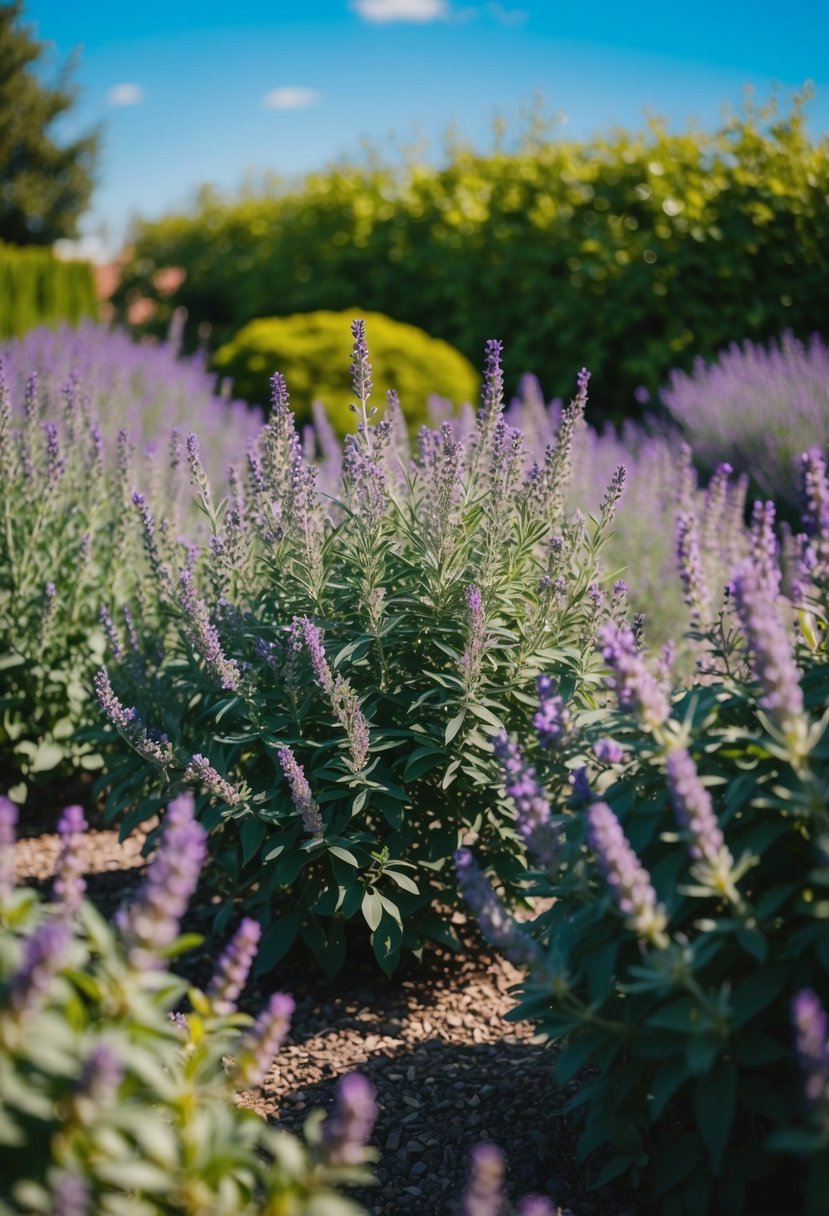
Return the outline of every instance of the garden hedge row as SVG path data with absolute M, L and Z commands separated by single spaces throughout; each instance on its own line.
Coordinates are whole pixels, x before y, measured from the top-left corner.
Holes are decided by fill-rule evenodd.
M 97 317 L 98 310 L 96 284 L 92 266 L 87 262 L 58 260 L 48 250 L 32 247 L 18 247 L 0 242 L 0 339 L 21 336 L 39 324 L 61 321 L 76 323 L 84 317 Z

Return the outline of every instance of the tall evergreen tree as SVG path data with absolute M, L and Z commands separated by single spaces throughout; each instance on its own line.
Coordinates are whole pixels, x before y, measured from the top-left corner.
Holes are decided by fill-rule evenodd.
M 89 204 L 94 184 L 94 171 L 99 145 L 99 131 L 93 130 L 74 141 L 58 142 L 49 131 L 58 118 L 72 108 L 77 91 L 71 80 L 73 64 L 71 60 L 60 69 L 54 86 L 46 85 L 31 68 L 47 53 L 47 45 L 35 39 L 30 28 L 23 24 L 23 0 L 0 3 L 0 240 L 17 244 L 49 245 L 57 238 L 71 237 L 77 234 L 77 220 Z

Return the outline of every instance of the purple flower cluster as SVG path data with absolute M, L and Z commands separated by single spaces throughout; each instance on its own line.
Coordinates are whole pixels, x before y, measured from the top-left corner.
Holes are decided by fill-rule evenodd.
M 710 795 L 702 784 L 692 757 L 685 748 L 674 748 L 669 752 L 666 763 L 667 783 L 676 817 L 680 825 L 687 835 L 691 857 L 697 861 L 705 860 L 713 867 L 724 867 L 726 871 L 733 867 L 733 859 L 726 846 L 714 812 Z
M 17 807 L 6 797 L 0 795 L 0 906 L 10 898 L 15 886 L 15 859 L 14 849 L 18 814 Z
M 198 753 L 192 756 L 184 775 L 184 781 L 199 783 L 209 790 L 216 797 L 230 807 L 237 807 L 241 801 L 241 796 L 236 788 L 218 773 L 206 757 Z
M 596 741 L 593 749 L 595 757 L 599 762 L 612 765 L 621 763 L 624 758 L 625 753 L 621 744 L 610 738 L 604 737 Z
M 795 1038 L 795 1050 L 804 1080 L 804 1090 L 807 1101 L 821 1121 L 825 1132 L 829 1135 L 829 1019 L 816 993 L 809 988 L 798 992 L 793 1000 L 791 1012 Z
M 179 931 L 179 923 L 197 884 L 206 853 L 206 829 L 194 819 L 194 800 L 188 793 L 173 800 L 167 808 L 160 843 L 134 901 L 116 913 L 115 921 L 132 965 L 140 970 L 157 969 L 162 965 L 158 955 L 173 943 Z
M 365 1160 L 367 1143 L 372 1132 L 378 1111 L 373 1088 L 367 1079 L 358 1073 L 351 1073 L 341 1078 L 336 1087 L 334 1108 L 322 1127 L 322 1151 L 327 1164 L 334 1167 L 359 1165 Z
M 82 903 L 86 889 L 86 884 L 83 876 L 85 871 L 85 860 L 83 854 L 84 834 L 87 826 L 82 809 L 79 805 L 72 805 L 65 809 L 58 823 L 58 832 L 60 840 L 60 848 L 53 887 L 53 898 L 67 915 L 71 915 Z
M 183 629 L 186 637 L 192 647 L 202 658 L 208 671 L 219 683 L 222 688 L 229 691 L 237 691 L 241 682 L 241 672 L 235 660 L 227 658 L 224 654 L 216 627 L 211 621 L 206 602 L 195 594 L 190 569 L 184 568 L 180 575 L 179 605 L 183 615 Z
M 319 807 L 313 796 L 303 768 L 296 760 L 291 747 L 284 747 L 277 753 L 280 764 L 290 786 L 292 800 L 301 817 L 304 831 L 315 834 L 321 832 L 323 827 Z
M 505 731 L 493 739 L 493 747 L 496 757 L 500 760 L 504 774 L 506 794 L 515 805 L 518 828 L 529 849 L 542 867 L 552 869 L 556 863 L 559 841 L 557 832 L 552 822 L 552 814 L 549 801 L 539 782 L 534 768 L 527 763 L 517 744 L 510 740 Z
M 654 945 L 663 946 L 666 940 L 664 932 L 667 922 L 648 873 L 642 865 L 629 843 L 615 814 L 604 801 L 592 802 L 587 811 L 587 833 L 589 842 L 615 903 L 625 917 L 631 930 Z
M 78 1082 L 78 1092 L 82 1095 L 90 1098 L 98 1105 L 106 1105 L 113 1099 L 124 1075 L 124 1066 L 115 1048 L 103 1040 L 92 1051 L 84 1062 Z
M 10 995 L 10 1006 L 14 1013 L 21 1017 L 33 1011 L 45 996 L 53 978 L 63 964 L 72 940 L 72 931 L 68 923 L 62 920 L 47 920 L 39 925 L 26 941 L 23 962 L 11 978 Z
M 703 570 L 697 517 L 693 510 L 683 510 L 678 513 L 676 523 L 676 559 L 685 602 L 690 611 L 692 623 L 697 625 L 707 623 L 711 613 L 710 595 L 707 587 Z
M 745 560 L 737 569 L 732 584 L 738 614 L 751 655 L 753 675 L 761 687 L 760 705 L 769 715 L 781 731 L 788 744 L 798 750 L 803 746 L 806 724 L 803 711 L 804 705 L 799 672 L 793 656 L 792 643 L 775 602 L 769 595 L 768 586 L 761 572 L 752 560 Z
M 470 1176 L 463 1202 L 463 1216 L 499 1216 L 502 1211 L 504 1196 L 503 1191 L 505 1172 L 505 1161 L 503 1153 L 496 1145 L 489 1143 L 481 1143 L 474 1147 L 470 1164 Z
M 466 588 L 465 596 L 467 607 L 467 635 L 466 648 L 457 662 L 465 685 L 468 690 L 474 687 L 478 679 L 489 639 L 486 624 L 481 591 L 477 586 L 471 585 Z
M 243 1085 L 254 1089 L 263 1082 L 288 1032 L 295 1007 L 294 999 L 289 994 L 275 993 L 257 1019 L 252 1029 L 244 1038 L 239 1056 L 238 1077 Z
M 480 871 L 470 850 L 462 848 L 455 852 L 454 859 L 460 890 L 477 921 L 486 940 L 501 951 L 517 967 L 529 967 L 540 964 L 542 959 L 541 949 L 509 914 L 485 877 Z
M 134 707 L 124 707 L 112 689 L 107 671 L 103 667 L 94 678 L 94 685 L 99 705 L 110 723 L 120 731 L 135 750 L 146 759 L 165 769 L 169 768 L 174 761 L 173 749 L 166 736 L 152 738 L 138 717 Z
M 326 659 L 323 646 L 322 632 L 308 617 L 294 618 L 292 625 L 292 640 L 302 640 L 309 657 L 314 677 L 318 685 L 330 696 L 333 691 L 334 680 Z
M 352 321 L 351 328 L 353 341 L 351 371 L 353 392 L 363 406 L 370 396 L 372 389 L 372 369 L 365 334 L 365 321 L 361 319 Z
M 125 733 L 130 733 L 136 721 L 136 709 L 132 707 L 124 707 L 114 692 L 112 688 L 106 668 L 101 668 L 94 677 L 94 687 L 99 704 L 104 714 L 112 725 L 117 729 Z
M 52 1216 L 89 1216 L 91 1209 L 90 1205 L 92 1197 L 86 1180 L 79 1174 L 62 1169 L 53 1182 L 50 1199 Z
M 752 556 L 760 578 L 766 584 L 770 598 L 774 599 L 779 594 L 781 579 L 779 563 L 779 547 L 775 531 L 776 505 L 771 501 L 763 502 L 757 499 L 753 505 L 750 531 Z
M 536 685 L 539 698 L 539 709 L 534 716 L 533 724 L 542 746 L 548 747 L 561 743 L 570 730 L 570 714 L 563 697 L 559 694 L 557 682 L 547 675 L 538 676 Z
M 246 917 L 242 921 L 236 933 L 219 958 L 216 969 L 208 988 L 208 994 L 216 1013 L 223 1015 L 234 1013 L 236 1007 L 236 1003 L 244 987 L 257 952 L 261 935 L 261 925 L 251 918 Z
M 355 772 L 364 768 L 367 762 L 370 745 L 370 739 L 368 723 L 359 706 L 357 696 L 346 679 L 337 674 L 331 694 L 331 704 L 338 721 L 347 735 L 352 766 Z
M 608 683 L 615 690 L 620 708 L 637 714 L 643 728 L 648 731 L 655 731 L 670 718 L 670 707 L 664 691 L 654 676 L 648 670 L 642 657 L 637 648 L 632 630 L 620 627 L 613 622 L 608 622 L 600 632 L 603 657 L 613 673 Z

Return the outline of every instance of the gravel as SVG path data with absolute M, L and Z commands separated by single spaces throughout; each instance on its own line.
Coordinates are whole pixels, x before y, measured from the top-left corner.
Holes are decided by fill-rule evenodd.
M 521 974 L 487 949 L 474 928 L 458 913 L 455 927 L 465 947 L 461 954 L 435 949 L 419 964 L 414 960 L 390 982 L 368 958 L 357 958 L 331 983 L 303 957 L 288 960 L 247 993 L 242 1007 L 255 1013 L 272 990 L 290 991 L 297 1001 L 291 1032 L 262 1088 L 240 1095 L 241 1102 L 284 1127 L 298 1131 L 312 1109 L 331 1106 L 335 1082 L 346 1072 L 359 1069 L 376 1088 L 379 1112 L 372 1143 L 379 1151 L 376 1186 L 351 1192 L 373 1216 L 455 1216 L 466 1182 L 471 1149 L 480 1141 L 495 1141 L 508 1159 L 507 1192 L 513 1204 L 529 1192 L 556 1196 L 559 1216 L 628 1216 L 635 1209 L 585 1192 L 586 1181 L 574 1165 L 572 1133 L 562 1112 L 576 1085 L 558 1086 L 553 1075 L 554 1052 L 525 1024 L 507 1023 L 504 1016 L 516 1003 L 509 991 Z M 120 844 L 114 831 L 96 829 L 88 831 L 88 894 L 108 915 L 139 882 L 144 864 L 141 833 Z M 46 887 L 53 871 L 59 843 L 53 831 L 41 829 L 17 841 L 15 856 L 18 881 Z M 187 957 L 187 977 L 203 985 L 209 977 L 212 956 L 206 951 Z M 195 900 L 186 928 L 207 929 L 215 911 L 208 896 Z

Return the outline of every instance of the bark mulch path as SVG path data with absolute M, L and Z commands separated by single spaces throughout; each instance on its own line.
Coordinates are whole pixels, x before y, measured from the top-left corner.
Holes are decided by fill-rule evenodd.
M 554 1055 L 527 1024 L 508 1023 L 503 1017 L 516 1001 L 509 991 L 521 974 L 487 949 L 473 927 L 458 918 L 457 928 L 466 947 L 460 955 L 436 950 L 421 964 L 412 963 L 399 979 L 387 982 L 370 960 L 357 960 L 331 983 L 305 958 L 289 959 L 247 994 L 243 1007 L 255 1014 L 271 990 L 290 991 L 297 1001 L 291 1032 L 261 1090 L 242 1095 L 241 1101 L 284 1127 L 298 1131 L 313 1108 L 330 1107 L 336 1080 L 347 1071 L 360 1070 L 375 1086 L 380 1111 L 372 1142 L 379 1151 L 376 1186 L 352 1192 L 372 1216 L 455 1216 L 465 1186 L 471 1149 L 482 1140 L 495 1141 L 508 1159 L 507 1191 L 513 1204 L 527 1193 L 552 1194 L 560 1205 L 559 1216 L 628 1216 L 636 1209 L 584 1192 L 585 1180 L 573 1163 L 573 1136 L 561 1112 L 574 1088 L 557 1086 L 552 1071 Z M 139 834 L 120 844 L 113 830 L 88 831 L 88 895 L 108 914 L 139 881 L 144 864 Z M 15 852 L 18 881 L 41 885 L 50 879 L 58 852 L 57 836 L 40 826 L 40 834 L 19 838 Z M 186 974 L 196 982 L 206 983 L 212 963 L 206 953 L 189 958 Z M 208 925 L 215 908 L 196 903 L 188 928 Z

